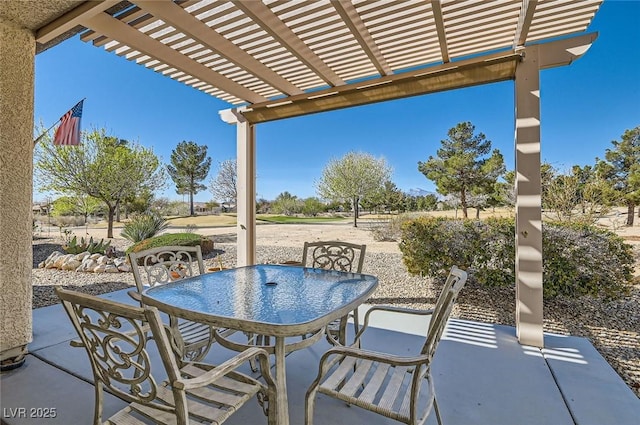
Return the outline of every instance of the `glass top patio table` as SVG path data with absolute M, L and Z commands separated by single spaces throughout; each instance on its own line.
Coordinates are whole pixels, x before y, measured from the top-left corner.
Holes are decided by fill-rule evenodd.
M 369 275 L 283 265 L 254 265 L 195 276 L 145 290 L 142 295 L 143 302 L 175 316 L 212 325 L 219 328 L 229 328 L 257 334 L 275 337 L 275 344 L 271 347 L 263 347 L 275 356 L 275 373 L 277 405 L 275 422 L 279 425 L 286 425 L 290 423 L 287 398 L 285 356 L 287 352 L 300 349 L 314 343 L 322 335 L 324 327 L 334 320 L 342 318 L 365 301 L 377 287 L 378 279 Z M 216 340 L 228 348 L 242 350 L 248 345 L 227 342 L 216 332 Z M 288 345 L 285 341 L 288 337 L 310 334 L 315 336 Z
M 196 276 L 147 289 L 143 294 L 143 300 L 146 304 L 155 306 L 163 311 L 193 320 L 205 322 L 218 327 L 226 327 L 274 336 L 287 336 L 300 335 L 316 330 L 330 322 L 345 315 L 366 300 L 377 287 L 378 281 L 376 276 L 319 269 L 277 265 L 253 265 Z

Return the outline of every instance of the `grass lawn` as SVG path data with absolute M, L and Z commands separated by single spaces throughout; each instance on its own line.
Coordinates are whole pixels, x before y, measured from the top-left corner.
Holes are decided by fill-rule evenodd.
M 201 227 L 236 226 L 236 214 L 221 214 L 219 215 L 205 215 L 190 217 L 192 216 L 172 217 L 167 218 L 168 226 L 185 227 L 188 225 L 195 225 Z
M 338 217 L 297 217 L 293 216 L 271 215 L 264 215 L 260 214 L 262 215 L 257 215 L 257 220 L 260 221 L 279 224 L 308 224 L 319 223 L 332 222 L 334 223 L 339 222 L 343 222 L 348 220 L 348 218 Z

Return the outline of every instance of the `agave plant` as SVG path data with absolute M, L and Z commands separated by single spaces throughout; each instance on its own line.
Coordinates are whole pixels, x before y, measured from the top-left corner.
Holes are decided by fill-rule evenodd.
M 84 252 L 88 252 L 92 254 L 97 253 L 101 254 L 105 254 L 105 252 L 110 246 L 111 241 L 106 241 L 106 242 L 102 239 L 98 242 L 94 242 L 93 237 L 86 241 L 84 237 L 80 238 L 80 242 L 77 241 L 77 237 L 74 235 L 68 242 L 68 243 L 63 246 L 63 250 L 68 254 L 78 254 Z
M 167 221 L 159 215 L 152 213 L 145 213 L 133 217 L 131 221 L 125 224 L 121 236 L 135 243 L 136 243 L 154 236 L 168 227 Z

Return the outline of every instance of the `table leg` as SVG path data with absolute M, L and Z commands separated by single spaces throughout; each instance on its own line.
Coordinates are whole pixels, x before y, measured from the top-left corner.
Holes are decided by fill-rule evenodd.
M 286 378 L 285 355 L 285 337 L 276 337 L 275 344 L 275 376 L 277 391 L 277 425 L 289 425 L 289 419 L 287 393 Z

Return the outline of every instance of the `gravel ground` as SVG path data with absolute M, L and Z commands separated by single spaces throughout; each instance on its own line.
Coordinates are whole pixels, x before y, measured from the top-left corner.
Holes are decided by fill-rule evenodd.
M 544 312 L 544 331 L 560 334 L 587 337 L 640 398 L 640 284 L 636 284 L 628 297 L 613 301 L 583 297 L 575 299 L 561 298 L 545 301 Z M 373 252 L 367 251 L 363 272 L 379 276 L 379 287 L 370 302 L 427 309 L 433 305 L 439 287 L 428 279 L 409 275 L 402 261 L 401 254 L 392 252 Z M 54 250 L 61 250 L 59 240 L 51 239 L 34 240 L 33 308 L 47 306 L 58 302 L 52 287 L 59 285 L 94 294 L 104 293 L 134 286 L 133 275 L 129 273 L 112 274 L 108 273 L 97 274 L 38 269 L 37 264 L 42 261 Z M 452 315 L 459 318 L 515 326 L 515 288 L 487 288 L 469 283 L 461 293 Z M 257 246 L 257 263 L 272 263 L 298 259 L 301 254 L 299 247 L 276 246 Z M 236 246 L 232 238 L 217 237 L 216 250 L 205 257 L 205 266 L 218 266 L 217 254 L 221 258 L 225 267 L 235 267 Z M 128 245 L 128 240 L 116 239 L 111 243 L 121 254 Z

